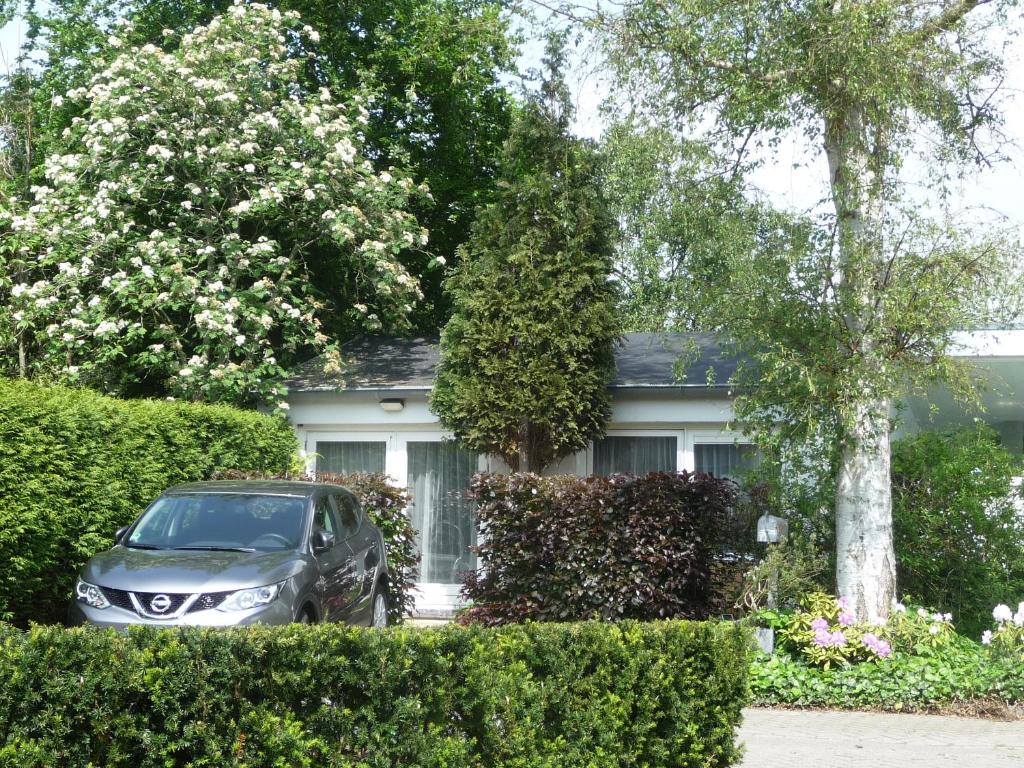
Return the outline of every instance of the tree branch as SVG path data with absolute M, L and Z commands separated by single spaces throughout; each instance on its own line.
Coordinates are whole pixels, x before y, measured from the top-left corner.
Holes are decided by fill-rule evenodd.
M 979 6 L 986 4 L 993 0 L 961 0 L 945 10 L 942 14 L 926 22 L 917 30 L 915 37 L 922 40 L 930 38 L 950 30 L 969 13 Z

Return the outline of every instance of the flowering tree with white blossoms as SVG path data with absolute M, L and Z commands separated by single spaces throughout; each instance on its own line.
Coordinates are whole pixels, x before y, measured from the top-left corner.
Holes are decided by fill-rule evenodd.
M 316 66 L 316 32 L 291 13 L 238 2 L 222 16 L 184 36 L 178 48 L 168 53 L 153 45 L 127 49 L 85 87 L 68 93 L 66 99 L 87 99 L 87 110 L 66 132 L 66 153 L 46 158 L 46 185 L 34 187 L 32 207 L 19 211 L 12 202 L 2 213 L 8 259 L 0 285 L 0 303 L 11 307 L 7 322 L 20 343 L 23 373 L 124 391 L 140 383 L 176 396 L 219 401 L 280 401 L 283 363 L 300 351 L 323 352 L 337 365 L 338 355 L 321 330 L 318 316 L 331 301 L 365 330 L 400 328 L 421 294 L 416 280 L 398 262 L 399 251 L 424 245 L 427 235 L 407 211 L 410 195 L 424 192 L 395 170 L 376 173 L 361 153 L 365 106 L 337 103 L 327 89 L 308 94 L 298 85 L 303 67 Z M 308 279 L 308 263 L 313 258 L 333 260 L 345 296 L 321 296 Z

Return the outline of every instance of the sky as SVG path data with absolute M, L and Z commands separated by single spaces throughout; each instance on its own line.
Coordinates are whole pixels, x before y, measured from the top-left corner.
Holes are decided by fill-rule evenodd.
M 973 224 L 1004 223 L 1024 233 L 1024 41 L 1018 39 L 1009 53 L 1003 95 L 1004 130 L 1011 143 L 1003 149 L 1008 158 L 994 167 L 974 170 L 966 180 L 953 183 L 954 203 L 959 220 Z M 823 153 L 798 135 L 786 136 L 770 156 L 762 155 L 762 165 L 749 179 L 753 186 L 777 207 L 799 212 L 821 210 L 826 193 L 828 175 Z M 599 69 L 581 62 L 594 60 L 593 52 L 580 48 L 571 77 L 577 108 L 576 131 L 581 135 L 598 139 L 605 127 L 599 107 L 610 92 L 608 82 Z M 0 68 L 6 69 L 12 61 L 23 33 L 23 26 L 17 20 L 0 30 Z M 924 201 L 928 196 L 929 183 L 921 166 L 911 163 L 905 176 L 912 188 Z M 522 70 L 538 66 L 543 44 L 534 38 L 525 44 L 518 63 Z

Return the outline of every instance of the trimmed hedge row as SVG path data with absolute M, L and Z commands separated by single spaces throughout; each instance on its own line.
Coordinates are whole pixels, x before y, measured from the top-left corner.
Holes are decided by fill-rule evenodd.
M 284 420 L 228 407 L 160 401 L 122 401 L 85 390 L 39 386 L 32 383 L 0 380 L 0 564 L 0 616 L 18 623 L 62 620 L 78 569 L 89 556 L 112 545 L 113 531 L 133 520 L 149 502 L 172 484 L 209 478 L 217 470 L 230 468 L 285 471 L 297 447 L 293 431 Z
M 533 474 L 476 475 L 470 488 L 478 507 L 478 526 L 485 533 L 478 548 L 480 571 L 468 575 L 463 593 L 474 603 L 461 618 L 493 625 L 527 620 L 568 621 L 601 618 L 621 619 L 704 618 L 712 611 L 711 571 L 729 512 L 736 499 L 734 484 L 702 473 L 653 473 L 637 477 L 627 475 L 543 478 Z
M 745 698 L 751 645 L 746 631 L 732 624 L 678 622 L 534 624 L 496 628 L 448 626 L 439 630 L 394 629 L 377 631 L 334 625 L 219 630 L 134 628 L 128 634 L 41 626 L 28 632 L 0 631 L 0 764 L 20 766 L 176 766 L 195 765 L 495 768 L 715 767 L 732 765 L 738 757 L 734 734 Z

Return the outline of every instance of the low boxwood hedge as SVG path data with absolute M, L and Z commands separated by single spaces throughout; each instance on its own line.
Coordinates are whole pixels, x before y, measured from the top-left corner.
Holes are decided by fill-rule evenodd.
M 77 571 L 89 556 L 112 545 L 112 532 L 133 520 L 161 491 L 176 483 L 206 479 L 215 471 L 229 468 L 272 471 L 285 471 L 297 446 L 292 428 L 282 419 L 228 407 L 146 400 L 123 401 L 80 389 L 38 386 L 32 383 L 0 380 L 0 617 L 23 625 L 30 621 L 62 620 Z
M 564 768 L 729 766 L 739 758 L 734 736 L 746 696 L 750 651 L 749 633 L 734 624 L 676 622 L 509 625 L 498 629 L 451 626 L 436 630 L 398 628 L 378 631 L 330 625 L 222 630 L 136 628 L 127 633 L 53 627 L 0 630 L 0 765 L 34 766 L 326 766 L 486 768 Z

